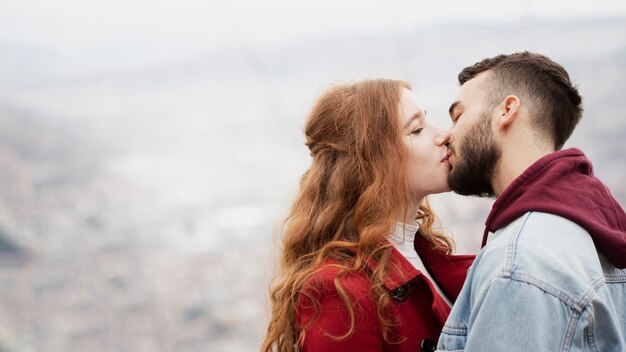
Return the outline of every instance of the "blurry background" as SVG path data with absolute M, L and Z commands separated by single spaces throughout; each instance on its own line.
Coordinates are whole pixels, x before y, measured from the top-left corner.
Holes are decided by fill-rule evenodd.
M 626 75 L 626 2 L 620 0 L 592 1 L 334 1 L 201 1 L 181 0 L 35 1 L 0 2 L 0 351 L 258 351 L 268 313 L 267 288 L 275 262 L 279 227 L 310 160 L 302 136 L 303 119 L 316 98 L 330 83 L 372 77 L 408 79 L 436 125 L 449 128 L 447 109 L 457 93 L 456 74 L 464 67 L 487 56 L 522 50 L 541 51 L 564 65 L 584 96 L 585 116 L 567 146 L 580 146 L 594 162 L 597 175 L 607 183 L 622 206 L 626 203 L 626 113 L 623 85 Z M 456 237 L 459 253 L 476 253 L 490 200 L 462 198 L 451 194 L 431 198 L 444 226 Z

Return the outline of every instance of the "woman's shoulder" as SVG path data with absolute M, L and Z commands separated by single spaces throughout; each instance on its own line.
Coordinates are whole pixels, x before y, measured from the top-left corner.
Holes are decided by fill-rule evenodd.
M 296 311 L 297 321 L 308 321 L 319 314 L 328 317 L 340 317 L 345 318 L 344 314 L 350 314 L 348 305 L 357 305 L 364 316 L 374 316 L 376 310 L 371 291 L 371 287 L 368 275 L 365 270 L 347 271 L 346 267 L 337 262 L 327 261 L 318 267 L 314 273 L 305 281 L 299 293 L 296 303 Z
M 332 292 L 337 292 L 338 289 L 350 293 L 370 293 L 370 283 L 368 274 L 365 269 L 359 270 L 348 270 L 347 265 L 337 261 L 331 260 L 327 260 L 319 266 L 305 282 L 302 288 L 308 291 L 313 290 L 327 293 Z
M 381 351 L 376 346 L 382 346 L 383 342 L 380 323 L 375 303 L 371 293 L 367 272 L 363 270 L 357 271 L 348 271 L 339 263 L 328 261 L 318 267 L 314 273 L 306 280 L 305 286 L 298 296 L 295 309 L 295 323 L 301 335 L 304 351 L 354 351 Z

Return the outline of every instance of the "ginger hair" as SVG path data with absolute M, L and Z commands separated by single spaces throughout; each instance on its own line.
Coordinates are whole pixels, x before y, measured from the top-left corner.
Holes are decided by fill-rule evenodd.
M 261 351 L 295 352 L 300 350 L 308 326 L 296 326 L 296 306 L 300 295 L 319 305 L 314 294 L 302 290 L 303 286 L 329 258 L 340 269 L 333 283 L 349 314 L 350 330 L 335 339 L 345 339 L 355 331 L 354 299 L 348 295 L 341 285 L 339 276 L 364 270 L 368 272 L 372 298 L 375 303 L 383 334 L 388 342 L 398 319 L 387 314 L 391 299 L 382 282 L 393 269 L 389 259 L 393 245 L 387 240 L 398 219 L 403 219 L 416 210 L 415 200 L 410 197 L 407 175 L 408 150 L 401 140 L 401 127 L 399 123 L 399 105 L 402 88 L 411 89 L 406 82 L 384 79 L 377 79 L 333 86 L 318 99 L 308 117 L 305 128 L 306 142 L 312 157 L 312 163 L 301 179 L 299 192 L 283 227 L 280 265 L 270 290 L 271 318 Z M 421 221 L 420 233 L 431 241 L 436 249 L 447 253 L 452 247 L 451 240 L 432 229 L 434 215 L 425 199 L 415 217 Z M 378 263 L 373 271 L 368 271 L 367 264 L 371 259 Z

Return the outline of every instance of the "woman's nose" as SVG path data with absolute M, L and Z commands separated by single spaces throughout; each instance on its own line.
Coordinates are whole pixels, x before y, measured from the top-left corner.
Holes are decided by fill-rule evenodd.
M 435 142 L 437 146 L 445 145 L 449 144 L 452 137 L 452 135 L 450 131 L 438 130 L 438 132 L 436 136 L 435 137 Z

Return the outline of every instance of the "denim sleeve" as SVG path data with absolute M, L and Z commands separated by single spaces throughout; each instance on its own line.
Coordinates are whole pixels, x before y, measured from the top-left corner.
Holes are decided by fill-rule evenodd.
M 539 287 L 527 282 L 498 277 L 492 279 L 489 285 L 483 290 L 466 296 L 471 302 L 462 302 L 468 304 L 465 319 L 456 320 L 454 314 L 450 316 L 440 338 L 439 351 L 478 351 L 483 352 L 494 351 L 561 351 L 572 313 L 570 308 L 556 297 L 544 291 Z

